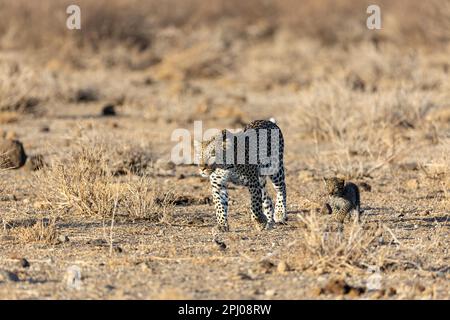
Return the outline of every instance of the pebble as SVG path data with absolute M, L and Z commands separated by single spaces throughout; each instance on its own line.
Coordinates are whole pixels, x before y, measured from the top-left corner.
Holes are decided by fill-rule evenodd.
M 14 273 L 6 270 L 0 270 L 0 282 L 18 282 L 19 280 L 18 276 Z
M 277 270 L 279 273 L 284 273 L 290 271 L 290 268 L 288 264 L 284 261 L 281 261 L 278 263 Z
M 76 265 L 71 265 L 66 271 L 65 278 L 66 286 L 72 289 L 78 289 L 80 288 L 82 283 L 81 274 L 81 269 L 80 267 Z
M 115 108 L 116 107 L 112 104 L 108 104 L 104 106 L 102 110 L 102 115 L 105 116 L 115 116 L 117 114 Z
M 19 260 L 20 265 L 24 268 L 26 268 L 30 267 L 30 264 L 27 259 L 23 258 Z
M 271 297 L 275 296 L 276 292 L 275 290 L 271 289 L 270 290 L 266 290 L 265 292 L 265 296 L 270 297 Z
M 61 243 L 69 242 L 70 240 L 68 236 L 66 235 L 61 235 L 58 237 L 58 241 Z

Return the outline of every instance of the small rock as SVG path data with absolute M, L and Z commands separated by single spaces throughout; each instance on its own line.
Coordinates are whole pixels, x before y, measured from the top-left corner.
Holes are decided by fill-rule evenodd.
M 26 268 L 30 267 L 30 264 L 27 259 L 23 258 L 19 260 L 19 262 L 21 266 L 21 267 Z
M 290 266 L 284 261 L 280 261 L 277 267 L 277 271 L 280 273 L 284 273 L 290 271 Z
M 65 278 L 66 286 L 72 289 L 79 289 L 81 286 L 82 282 L 81 273 L 81 269 L 80 267 L 76 265 L 71 265 L 66 271 Z
M 58 242 L 61 243 L 69 242 L 70 240 L 68 236 L 64 235 L 60 235 L 58 238 Z
M 0 282 L 18 282 L 19 280 L 18 276 L 14 273 L 6 270 L 0 270 Z
M 123 251 L 123 249 L 121 247 L 117 246 L 115 246 L 113 250 L 114 250 L 114 252 L 118 253 L 122 253 Z
M 17 169 L 23 166 L 27 160 L 27 156 L 24 150 L 24 148 L 21 142 L 17 140 L 0 139 L 0 169 Z
M 117 112 L 116 114 L 115 106 L 112 104 L 108 104 L 104 106 L 102 110 L 102 116 L 116 116 Z
M 272 297 L 276 295 L 276 291 L 272 289 L 268 290 L 265 291 L 265 296 L 270 297 Z
M 419 185 L 417 180 L 415 179 L 410 179 L 405 182 L 405 187 L 410 190 L 415 190 L 417 189 Z

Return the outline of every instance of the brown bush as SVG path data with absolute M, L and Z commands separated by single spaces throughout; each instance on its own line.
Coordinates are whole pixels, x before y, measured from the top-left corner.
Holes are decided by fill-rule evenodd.
M 49 207 L 55 217 L 69 213 L 81 215 L 108 218 L 114 214 L 136 219 L 142 219 L 161 220 L 169 215 L 173 204 L 169 196 L 170 192 L 155 185 L 148 176 L 143 176 L 136 179 L 131 175 L 127 181 L 121 181 L 114 177 L 114 169 L 111 165 L 110 157 L 114 152 L 107 152 L 108 148 L 100 142 L 89 140 L 84 140 L 79 142 L 68 159 L 55 161 L 50 168 L 38 173 L 40 192 L 39 196 L 45 205 Z

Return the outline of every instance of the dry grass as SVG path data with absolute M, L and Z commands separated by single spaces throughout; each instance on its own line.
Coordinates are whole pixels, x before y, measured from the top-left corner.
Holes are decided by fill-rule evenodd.
M 300 229 L 299 239 L 298 260 L 301 269 L 309 269 L 320 270 L 323 272 L 329 272 L 337 269 L 342 270 L 363 268 L 374 263 L 374 257 L 377 253 L 376 246 L 376 234 L 377 228 L 371 228 L 366 225 L 360 225 L 356 223 L 348 225 L 342 233 L 332 229 L 330 223 L 313 212 L 309 215 L 301 218 L 302 227 Z
M 56 222 L 54 219 L 50 221 L 43 218 L 36 221 L 33 225 L 29 226 L 24 226 L 16 227 L 10 230 L 10 235 L 12 236 L 21 243 L 26 244 L 35 242 L 49 244 L 54 244 L 57 239 L 57 233 Z
M 127 176 L 124 181 L 114 177 L 115 169 L 111 164 L 112 160 L 109 155 L 114 154 L 114 150 L 95 140 L 81 139 L 77 144 L 69 158 L 55 162 L 48 170 L 38 173 L 39 181 L 45 181 L 45 184 L 41 184 L 40 197 L 44 204 L 50 208 L 54 216 L 58 216 L 69 213 L 88 216 L 108 218 L 115 214 L 133 219 L 147 219 L 159 221 L 170 214 L 172 204 L 169 198 L 170 192 L 154 184 L 148 176 L 135 177 L 131 175 Z
M 67 162 L 54 163 L 49 170 L 43 172 L 41 178 L 47 182 L 41 193 L 43 199 L 58 215 L 72 211 L 78 214 L 108 216 L 112 214 L 114 207 L 114 197 L 119 191 L 119 185 L 112 183 L 112 174 L 108 171 L 106 155 L 102 146 L 97 144 L 93 145 L 85 145 L 81 143 L 71 156 L 71 159 Z

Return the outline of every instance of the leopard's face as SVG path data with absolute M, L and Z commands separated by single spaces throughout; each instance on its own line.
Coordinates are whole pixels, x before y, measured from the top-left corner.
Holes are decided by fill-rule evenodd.
M 206 141 L 201 142 L 195 141 L 195 150 L 197 155 L 199 170 L 199 174 L 203 177 L 209 177 L 214 170 L 215 166 L 216 154 L 216 150 L 215 146 L 214 139 L 211 139 Z
M 337 196 L 341 196 L 343 194 L 345 181 L 344 179 L 340 178 L 332 177 L 334 178 L 325 178 L 324 181 L 325 179 L 326 190 L 329 195 Z

